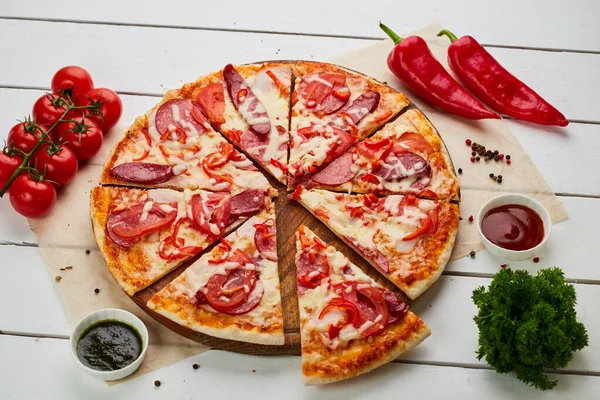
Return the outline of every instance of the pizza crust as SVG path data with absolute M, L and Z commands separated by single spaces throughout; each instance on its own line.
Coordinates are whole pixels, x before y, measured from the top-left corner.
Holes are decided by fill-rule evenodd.
M 385 332 L 374 337 L 373 340 L 363 339 L 352 342 L 348 348 L 341 351 L 329 353 L 326 358 L 320 359 L 314 356 L 304 354 L 303 346 L 303 378 L 305 385 L 312 385 L 330 383 L 351 378 L 368 372 L 397 358 L 401 355 L 419 344 L 431 334 L 430 329 L 413 313 L 409 311 L 403 320 L 391 327 L 386 328 Z M 313 342 L 312 344 L 320 347 L 325 345 Z

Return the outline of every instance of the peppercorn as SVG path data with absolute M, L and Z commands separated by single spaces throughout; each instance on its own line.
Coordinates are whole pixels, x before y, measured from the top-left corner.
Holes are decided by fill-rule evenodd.
M 494 176 L 493 172 L 492 174 L 491 172 L 489 175 L 490 178 L 493 178 Z
M 475 157 L 470 157 L 470 161 L 473 162 L 475 162 Z
M 477 153 L 474 151 L 472 151 L 471 154 L 473 156 L 475 156 Z
M 534 257 L 533 260 L 534 263 L 538 263 L 540 260 L 540 258 L 538 257 Z
M 86 250 L 85 254 L 86 252 L 86 255 L 88 255 L 92 252 L 89 250 L 90 249 Z
M 468 222 L 473 222 L 474 220 L 474 218 L 472 214 L 471 216 L 469 216 L 468 220 L 470 221 Z
M 494 150 L 493 154 L 494 152 L 494 155 L 498 155 L 499 153 L 499 151 L 498 150 Z
M 507 155 L 505 156 L 507 160 L 510 160 L 511 158 L 511 156 L 509 155 Z
M 94 291 L 97 295 L 100 291 L 100 289 L 99 288 L 95 288 Z
M 495 175 L 492 179 L 495 181 L 499 180 L 498 179 Z
M 506 164 L 509 165 L 511 164 L 511 161 L 508 159 L 507 158 Z
M 458 168 L 458 174 L 462 174 L 463 171 L 462 168 Z
M 502 160 L 504 159 L 504 154 L 500 153 L 498 156 L 499 159 Z
M 472 142 L 470 139 L 466 139 L 465 144 L 466 142 L 466 145 L 470 146 Z
M 471 150 L 476 150 L 477 148 L 476 144 L 472 144 L 474 145 L 471 145 Z
M 461 217 L 459 217 L 459 220 L 463 220 L 463 218 Z
M 478 147 L 478 143 L 474 142 L 473 141 L 472 146 L 476 147 L 477 145 Z
M 475 158 L 476 161 L 480 161 L 480 157 L 478 156 L 476 157 Z
M 195 371 L 196 370 L 199 368 L 199 365 L 195 363 L 192 365 L 192 367 Z
M 56 276 L 55 279 L 56 282 L 60 282 L 62 278 L 61 276 Z
M 474 258 L 476 254 L 476 252 L 472 250 L 471 252 L 470 250 L 469 256 L 472 258 Z
M 162 384 L 161 383 L 160 380 L 155 380 L 154 383 L 155 386 L 158 387 Z
M 497 175 L 498 179 L 502 180 L 501 179 L 503 178 L 502 175 L 498 175 L 498 177 Z

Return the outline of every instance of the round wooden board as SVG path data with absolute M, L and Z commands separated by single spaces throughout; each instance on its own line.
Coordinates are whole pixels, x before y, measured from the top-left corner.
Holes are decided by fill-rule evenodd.
M 278 190 L 279 196 L 274 200 L 276 209 L 278 261 L 284 322 L 285 344 L 281 346 L 269 346 L 223 339 L 203 334 L 178 324 L 148 308 L 146 304 L 152 296 L 174 279 L 198 259 L 200 255 L 188 261 L 145 289 L 130 297 L 142 309 L 153 318 L 178 334 L 212 348 L 256 355 L 273 355 L 300 354 L 300 325 L 296 281 L 295 254 L 296 250 L 295 241 L 295 233 L 298 227 L 303 224 L 312 230 L 322 239 L 336 248 L 362 269 L 381 285 L 397 293 L 409 305 L 409 299 L 351 248 L 347 245 L 322 223 L 297 202 L 288 199 L 287 187 L 276 180 L 259 166 L 259 168 L 268 179 L 272 186 Z M 410 103 L 397 117 L 411 108 L 416 108 L 414 104 Z M 296 62 L 291 60 L 274 60 L 280 62 Z M 209 247 L 203 254 L 213 247 Z

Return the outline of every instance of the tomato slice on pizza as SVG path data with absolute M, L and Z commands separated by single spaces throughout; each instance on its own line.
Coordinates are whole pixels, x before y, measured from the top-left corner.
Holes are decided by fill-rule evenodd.
M 292 113 L 290 137 L 290 158 L 288 168 L 288 187 L 292 188 L 323 168 L 343 154 L 349 147 L 368 136 L 396 115 L 408 105 L 408 100 L 401 94 L 370 78 L 334 65 L 301 61 L 296 64 L 297 74 L 295 88 L 292 97 Z
M 299 202 L 324 223 L 336 234 L 412 299 L 416 298 L 433 284 L 441 274 L 450 256 L 458 227 L 459 217 L 458 206 L 449 202 L 420 199 L 412 195 L 392 195 L 382 198 L 372 195 L 352 195 L 313 189 L 311 190 L 300 190 L 296 197 Z
M 387 194 L 413 194 L 419 197 L 437 199 L 459 200 L 459 183 L 447 150 L 438 133 L 421 112 L 411 109 L 370 137 L 348 149 L 345 153 L 319 172 L 313 175 L 306 186 L 310 188 L 315 187 L 344 192 Z
M 144 116 L 137 119 L 120 142 L 114 148 L 105 165 L 100 183 L 152 188 L 161 187 L 176 189 L 200 189 L 216 191 L 238 192 L 247 189 L 268 190 L 273 196 L 276 192 L 265 178 L 245 155 L 237 151 L 229 142 L 213 129 L 204 115 L 200 103 L 183 97 L 181 90 L 168 92 L 163 101 Z M 218 112 L 219 107 L 211 108 L 213 113 Z
M 264 210 L 250 218 L 209 252 L 205 254 L 182 274 L 153 296 L 148 303 L 148 307 L 176 322 L 199 332 L 221 338 L 261 344 L 276 345 L 284 345 L 283 321 L 277 258 L 275 216 L 273 204 L 269 204 Z
M 232 195 L 226 192 L 215 193 L 199 190 L 182 192 L 166 189 L 149 190 L 120 187 L 97 187 L 92 190 L 91 206 L 94 234 L 110 271 L 115 279 L 127 293 L 131 295 L 149 285 L 191 257 L 195 256 L 207 247 L 237 227 L 250 216 L 262 210 L 270 201 L 269 197 L 259 190 L 251 189 Z
M 266 63 L 236 66 L 229 64 L 225 66 L 221 73 L 204 78 L 186 88 L 186 96 L 196 101 L 213 126 L 247 155 L 282 183 L 286 184 L 288 142 L 289 108 L 292 80 L 292 68 L 290 64 L 282 63 Z
M 430 334 L 430 330 L 416 315 L 409 311 L 408 306 L 399 296 L 378 284 L 333 247 L 324 242 L 305 226 L 301 226 L 296 233 L 296 253 L 297 281 L 301 327 L 302 367 L 305 384 L 317 384 L 335 382 L 365 373 L 396 358 L 422 341 Z

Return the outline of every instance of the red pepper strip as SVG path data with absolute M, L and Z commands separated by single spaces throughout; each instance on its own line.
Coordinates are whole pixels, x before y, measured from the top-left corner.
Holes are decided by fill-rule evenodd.
M 275 234 L 271 232 L 270 233 L 269 227 L 263 224 L 254 224 L 253 226 L 257 231 L 261 231 L 263 235 L 262 240 L 265 241 L 269 239 L 271 237 L 275 236 Z
M 149 154 L 152 144 L 152 140 L 148 133 L 146 129 L 142 129 L 141 132 L 145 138 L 147 145 L 144 149 L 144 151 L 142 155 L 138 157 L 133 159 L 132 161 L 141 161 L 145 159 Z
M 310 243 L 308 239 L 305 234 L 304 228 L 303 224 L 298 230 L 299 237 L 300 243 L 301 241 L 302 248 L 306 248 L 310 247 Z
M 372 183 L 376 185 L 379 185 L 380 183 L 379 179 L 373 174 L 371 173 L 365 173 L 361 178 L 362 181 Z
M 160 257 L 166 260 L 172 260 L 185 257 L 189 257 L 193 256 L 197 254 L 203 250 L 203 248 L 199 246 L 189 246 L 180 248 L 176 248 L 168 254 L 166 251 L 166 247 L 172 245 L 173 245 L 173 236 L 168 236 L 160 243 L 158 251 Z
M 314 212 L 315 216 L 320 217 L 326 220 L 329 220 L 329 216 L 326 210 L 325 210 L 321 208 L 317 208 Z
M 303 188 L 301 184 L 298 184 L 295 189 L 291 197 L 292 199 L 297 201 L 299 200 L 303 190 Z
M 426 233 L 429 232 L 432 227 L 433 223 L 431 216 L 427 215 L 426 219 L 422 222 L 422 225 L 418 229 L 402 238 L 403 241 L 408 241 L 416 238 L 421 235 Z
M 471 36 L 464 36 L 459 39 L 453 34 L 446 30 L 442 30 L 437 36 L 446 35 L 452 42 L 448 49 L 448 61 L 452 69 L 467 88 L 495 110 L 499 112 L 515 118 L 545 125 L 567 126 L 568 122 L 564 115 L 546 101 L 534 91 L 514 76 L 498 63 L 489 52 Z
M 360 315 L 357 306 L 349 301 L 339 298 L 333 298 L 323 309 L 319 315 L 319 319 L 323 319 L 326 314 L 331 310 L 338 309 L 346 313 L 343 319 L 337 324 L 329 326 L 329 338 L 333 340 L 339 334 L 340 328 L 350 323 L 352 323 L 356 328 L 360 327 Z M 338 328 L 332 330 L 332 327 Z
M 396 45 L 389 55 L 387 61 L 389 69 L 411 89 L 421 97 L 449 112 L 470 119 L 483 119 L 487 118 L 500 119 L 499 115 L 490 111 L 469 92 L 456 81 L 433 55 L 429 49 L 425 40 L 417 36 L 411 36 L 403 39 L 393 32 L 386 26 L 380 23 L 380 27 L 390 36 Z
M 280 169 L 281 171 L 286 172 L 288 171 L 288 166 L 284 164 L 280 161 L 272 157 L 270 161 L 272 165 Z
M 270 70 L 267 70 L 266 73 L 273 81 L 276 85 L 284 97 L 290 96 L 289 95 L 289 90 L 287 86 Z
M 183 238 L 178 237 L 179 235 L 179 230 L 181 225 L 189 219 L 186 218 L 180 218 L 182 219 L 178 220 L 175 226 L 172 236 L 172 241 L 174 246 L 178 248 L 184 247 L 185 243 L 185 239 Z
M 313 239 L 313 240 L 317 246 L 323 249 L 327 249 L 328 247 L 329 246 L 318 237 L 316 235 Z

